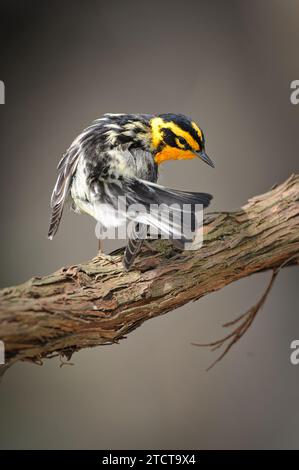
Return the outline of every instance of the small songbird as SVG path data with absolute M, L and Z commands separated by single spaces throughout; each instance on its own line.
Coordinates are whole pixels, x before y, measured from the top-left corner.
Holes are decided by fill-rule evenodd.
M 52 240 L 58 228 L 66 201 L 70 200 L 72 210 L 79 213 L 86 213 L 92 216 L 105 228 L 117 226 L 127 218 L 126 214 L 122 217 L 114 217 L 119 196 L 125 196 L 127 205 L 134 204 L 141 204 L 147 208 L 152 204 L 176 204 L 180 207 L 184 204 L 201 204 L 207 208 L 213 196 L 206 193 L 189 192 L 171 189 L 156 184 L 159 164 L 168 160 L 192 159 L 198 157 L 209 165 L 215 167 L 205 151 L 205 140 L 203 132 L 194 121 L 182 114 L 163 114 L 157 115 L 135 114 L 104 114 L 102 118 L 97 119 L 76 138 L 64 155 L 58 165 L 58 177 L 52 194 L 51 203 L 52 212 L 48 236 Z M 170 224 L 166 227 L 153 213 L 134 219 L 134 229 L 129 238 L 123 260 L 124 269 L 128 270 L 139 252 L 142 245 L 144 232 L 150 226 L 159 229 L 171 238 L 176 228 Z

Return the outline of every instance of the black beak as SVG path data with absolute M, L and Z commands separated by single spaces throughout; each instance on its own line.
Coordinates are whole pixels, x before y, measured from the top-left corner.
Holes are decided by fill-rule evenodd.
M 208 155 L 206 154 L 204 150 L 200 151 L 195 153 L 197 157 L 198 157 L 210 166 L 214 168 L 215 167 L 212 161 Z

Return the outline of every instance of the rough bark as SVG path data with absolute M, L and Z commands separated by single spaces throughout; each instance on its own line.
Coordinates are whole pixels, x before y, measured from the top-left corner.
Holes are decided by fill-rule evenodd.
M 239 211 L 228 213 L 208 214 L 205 221 L 203 247 L 194 251 L 177 252 L 168 242 L 156 240 L 147 244 L 131 272 L 124 272 L 121 263 L 121 252 L 97 257 L 88 262 L 60 270 L 42 278 L 36 277 L 21 285 L 3 289 L 0 293 L 0 339 L 5 343 L 6 361 L 10 364 L 18 360 L 40 361 L 44 357 L 51 357 L 57 353 L 70 357 L 73 352 L 82 348 L 117 342 L 148 319 L 158 316 L 219 289 L 232 282 L 263 270 L 275 269 L 291 257 L 294 264 L 299 261 L 299 175 L 292 175 L 286 182 L 264 194 L 253 198 Z

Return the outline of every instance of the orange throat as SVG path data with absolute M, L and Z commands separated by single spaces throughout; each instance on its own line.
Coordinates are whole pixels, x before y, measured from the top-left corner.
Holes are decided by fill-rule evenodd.
M 192 159 L 196 157 L 196 156 L 193 152 L 189 150 L 185 150 L 174 147 L 168 146 L 166 145 L 161 151 L 156 154 L 154 158 L 156 163 L 160 164 L 165 161 L 170 160 L 177 160 Z

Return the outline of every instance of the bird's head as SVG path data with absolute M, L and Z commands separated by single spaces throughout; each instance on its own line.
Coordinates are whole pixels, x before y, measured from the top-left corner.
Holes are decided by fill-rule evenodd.
M 212 161 L 205 152 L 205 141 L 203 132 L 197 124 L 187 117 L 181 114 L 161 114 L 154 117 L 150 120 L 152 139 L 152 145 L 155 155 L 155 161 L 159 164 L 167 160 L 173 160 L 192 159 L 197 157 L 201 159 L 209 165 L 215 167 Z

